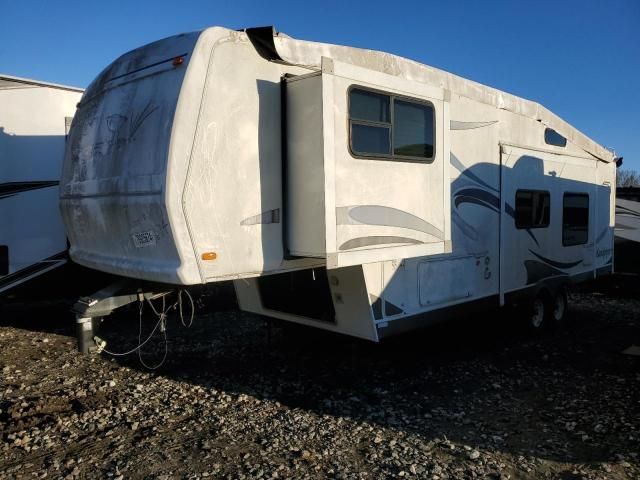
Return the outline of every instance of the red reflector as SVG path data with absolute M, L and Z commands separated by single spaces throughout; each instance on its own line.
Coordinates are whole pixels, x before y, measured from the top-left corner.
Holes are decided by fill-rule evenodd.
M 180 56 L 174 58 L 172 63 L 174 66 L 178 66 L 184 63 L 184 57 Z

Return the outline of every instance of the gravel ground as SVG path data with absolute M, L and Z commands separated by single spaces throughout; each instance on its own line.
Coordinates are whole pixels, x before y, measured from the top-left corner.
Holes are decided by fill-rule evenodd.
M 632 344 L 640 345 L 640 299 L 597 290 L 573 294 L 570 321 L 566 328 L 533 337 L 515 326 L 513 314 L 475 316 L 374 345 L 299 327 L 287 326 L 230 309 L 197 317 L 189 330 L 172 317 L 167 326 L 169 353 L 166 363 L 153 373 L 141 367 L 136 356 L 113 358 L 105 354 L 82 356 L 76 353 L 72 320 L 59 303 L 0 310 L 0 478 L 373 478 L 619 479 L 640 477 L 640 358 L 620 353 Z M 137 308 L 105 320 L 100 333 L 112 350 L 123 351 L 137 344 Z M 144 361 L 154 363 L 162 357 L 163 343 L 155 340 L 145 348 Z M 153 328 L 153 318 L 147 318 L 145 329 Z

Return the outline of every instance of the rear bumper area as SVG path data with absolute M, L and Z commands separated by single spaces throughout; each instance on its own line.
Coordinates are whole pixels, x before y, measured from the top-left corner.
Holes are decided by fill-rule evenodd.
M 72 247 L 69 252 L 71 258 L 75 262 L 83 266 L 115 275 L 143 280 L 180 285 L 185 283 L 178 273 L 180 265 L 180 262 L 170 261 L 154 261 L 152 265 L 149 261 L 142 261 L 129 258 L 123 258 L 101 255 L 94 252 Z
M 193 257 L 192 251 L 181 255 L 177 247 L 161 193 L 138 193 L 136 194 L 115 194 L 99 196 L 63 197 L 61 201 L 61 209 L 66 225 L 74 225 L 69 231 L 70 255 L 73 261 L 90 268 L 121 276 L 172 284 L 194 284 L 202 282 L 197 269 L 185 267 Z

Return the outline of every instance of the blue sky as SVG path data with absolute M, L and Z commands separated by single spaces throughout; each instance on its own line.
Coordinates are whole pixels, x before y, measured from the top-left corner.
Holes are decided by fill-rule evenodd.
M 603 145 L 614 148 L 625 157 L 625 167 L 640 169 L 640 0 L 436 1 L 391 2 L 305 1 L 156 1 L 61 2 L 0 0 L 0 72 L 59 83 L 86 86 L 98 72 L 120 54 L 156 39 L 213 25 L 235 28 L 270 25 L 297 38 L 389 51 L 539 102 Z

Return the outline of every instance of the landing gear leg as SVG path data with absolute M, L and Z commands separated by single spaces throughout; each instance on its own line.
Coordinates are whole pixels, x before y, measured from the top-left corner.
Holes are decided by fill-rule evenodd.
M 76 318 L 76 327 L 77 345 L 79 353 L 87 354 L 96 348 L 93 340 L 94 334 L 94 319 L 91 317 L 83 317 L 79 315 Z
M 95 328 L 102 318 L 111 314 L 114 310 L 134 302 L 165 295 L 171 291 L 167 285 L 140 283 L 136 284 L 126 279 L 121 279 L 87 297 L 82 297 L 75 303 L 73 310 L 76 315 L 76 332 L 79 352 L 86 354 L 99 350 L 94 341 Z

